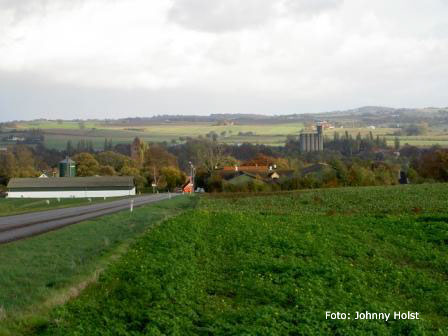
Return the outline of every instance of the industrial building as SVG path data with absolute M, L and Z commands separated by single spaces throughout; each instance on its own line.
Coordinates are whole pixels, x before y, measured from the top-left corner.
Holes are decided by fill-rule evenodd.
M 133 177 L 125 176 L 95 176 L 91 177 L 78 177 L 44 178 L 14 178 L 10 180 L 7 187 L 8 191 L 7 198 L 86 198 L 131 196 L 136 195 L 136 190 Z
M 95 198 L 131 196 L 136 195 L 136 188 L 134 182 L 134 178 L 129 176 L 104 176 L 76 177 L 76 163 L 68 157 L 59 163 L 59 177 L 48 177 L 42 174 L 40 178 L 12 178 L 9 182 L 7 187 L 8 191 L 7 198 Z
M 300 134 L 299 137 L 300 151 L 303 153 L 310 152 L 323 151 L 324 147 L 323 125 L 319 124 L 315 127 L 317 128 L 317 132 L 305 132 Z

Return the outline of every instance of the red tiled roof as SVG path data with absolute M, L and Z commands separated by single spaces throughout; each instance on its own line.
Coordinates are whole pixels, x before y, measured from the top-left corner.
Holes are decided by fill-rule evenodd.
M 268 166 L 239 166 L 238 169 L 238 171 L 259 171 L 261 172 L 270 170 Z M 227 166 L 222 168 L 223 171 L 236 171 L 236 168 L 233 166 Z

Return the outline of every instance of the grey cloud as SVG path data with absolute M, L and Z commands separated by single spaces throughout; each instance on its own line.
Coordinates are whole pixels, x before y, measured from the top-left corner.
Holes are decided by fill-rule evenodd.
M 242 1 L 238 0 L 227 0 L 223 1 L 205 0 L 173 0 L 173 4 L 168 14 L 168 18 L 172 21 L 186 28 L 201 31 L 219 33 L 233 31 L 261 26 L 272 19 L 280 16 L 297 15 L 310 17 L 338 7 L 342 4 L 344 0 L 246 0 Z
M 187 28 L 200 31 L 223 32 L 240 30 L 249 27 L 259 26 L 268 21 L 275 11 L 275 5 L 276 1 L 270 0 L 227 0 L 223 1 L 207 0 L 174 0 L 173 5 L 168 14 L 169 19 Z
M 297 14 L 301 16 L 310 16 L 319 14 L 326 11 L 335 9 L 339 7 L 343 4 L 344 0 L 285 0 L 285 8 L 292 13 Z
M 45 14 L 48 7 L 50 6 L 54 6 L 61 9 L 64 8 L 72 8 L 76 6 L 85 1 L 86 0 L 0 0 L 0 11 L 12 11 L 14 15 L 15 21 L 19 21 L 22 19 L 31 15 L 41 15 Z
M 28 15 L 34 13 L 39 13 L 44 12 L 46 7 L 48 3 L 48 0 L 18 0 L 20 1 L 14 0 L 0 0 L 0 11 L 12 11 L 16 20 L 19 20 Z

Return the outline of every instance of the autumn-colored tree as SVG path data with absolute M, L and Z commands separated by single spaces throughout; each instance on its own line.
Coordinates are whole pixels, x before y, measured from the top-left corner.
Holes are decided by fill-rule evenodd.
M 262 154 L 263 153 L 258 153 L 257 155 L 250 160 L 246 161 L 247 162 L 242 163 L 242 165 L 247 166 L 275 166 L 279 169 L 288 169 L 289 167 L 289 163 L 287 159 L 283 158 L 277 158 Z
M 120 171 L 120 175 L 125 176 L 132 176 L 134 177 L 134 181 L 138 189 L 140 189 L 144 187 L 147 182 L 145 177 L 143 176 L 138 168 L 133 167 L 126 165 L 125 164 Z
M 132 166 L 131 160 L 128 156 L 114 152 L 110 151 L 105 151 L 107 152 L 103 152 L 96 155 L 96 158 L 99 163 L 104 166 L 109 166 L 113 167 L 115 171 L 120 171 L 125 165 Z
M 36 162 L 33 153 L 31 149 L 25 145 L 18 145 L 14 146 L 13 150 L 16 160 L 16 169 L 12 176 L 17 177 L 34 177 L 39 175 L 35 168 Z
M 164 178 L 166 182 L 166 186 L 171 192 L 175 188 L 180 186 L 186 181 L 186 177 L 184 173 L 177 169 L 173 167 L 166 167 L 161 169 L 160 173 Z
M 223 156 L 220 162 L 220 166 L 218 167 L 229 166 L 238 166 L 240 165 L 240 161 L 235 158 L 234 157 L 229 155 L 224 155 L 226 156 Z
M 150 146 L 145 152 L 144 155 L 144 167 L 151 170 L 155 167 L 158 171 L 159 170 L 164 167 L 171 167 L 178 168 L 177 158 L 173 155 L 167 151 L 163 147 L 159 145 L 155 144 Z
M 105 166 L 100 166 L 99 171 L 99 175 L 102 176 L 114 176 L 116 175 L 116 171 L 115 170 L 112 166 L 107 165 Z
M 438 149 L 425 153 L 420 160 L 416 163 L 418 173 L 423 177 L 445 182 L 448 181 L 448 150 L 444 149 Z
M 143 164 L 144 159 L 146 150 L 148 149 L 148 145 L 142 140 L 140 138 L 136 137 L 131 145 L 131 158 L 136 162 L 139 167 Z
M 94 176 L 99 174 L 100 170 L 100 165 L 93 155 L 89 153 L 79 153 L 73 157 L 73 159 L 77 164 L 77 175 L 80 176 Z
M 9 151 L 5 153 L 0 153 L 0 176 L 7 180 L 8 180 L 16 175 L 17 169 L 17 164 L 15 156 L 10 152 Z

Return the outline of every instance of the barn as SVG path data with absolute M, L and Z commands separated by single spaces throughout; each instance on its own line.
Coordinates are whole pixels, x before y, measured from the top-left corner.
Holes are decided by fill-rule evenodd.
M 96 176 L 92 177 L 66 177 L 44 178 L 14 178 L 10 180 L 7 187 L 8 191 L 7 198 L 85 198 L 108 197 L 114 197 L 131 196 L 136 194 L 136 190 L 133 177 L 127 176 Z

